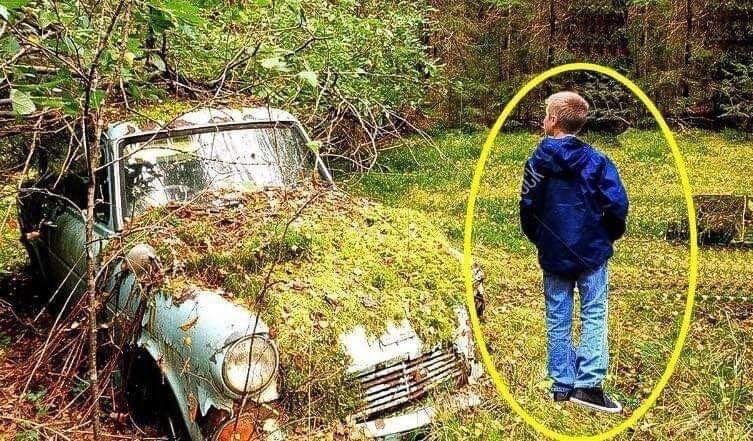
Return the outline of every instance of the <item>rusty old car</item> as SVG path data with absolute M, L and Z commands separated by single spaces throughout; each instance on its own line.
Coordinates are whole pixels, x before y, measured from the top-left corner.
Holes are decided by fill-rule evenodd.
M 139 278 L 132 265 L 122 264 L 102 283 L 111 296 L 106 308 L 111 315 L 135 315 L 140 308 L 143 315 L 133 343 L 156 368 L 140 374 L 161 376 L 180 417 L 170 423 L 179 426 L 190 440 L 283 439 L 287 435 L 275 421 L 275 413 L 247 415 L 241 406 L 248 400 L 257 404 L 274 403 L 282 397 L 278 381 L 280 355 L 287 349 L 278 345 L 269 327 L 255 312 L 212 290 L 200 290 L 184 301 L 178 302 L 168 293 L 156 293 L 148 302 L 133 293 Z M 332 177 L 301 124 L 287 111 L 264 108 L 211 108 L 188 112 L 167 125 L 148 128 L 133 122 L 111 123 L 101 141 L 102 167 L 97 177 L 94 250 L 101 255 L 111 238 L 118 236 L 142 207 L 186 200 L 196 188 L 211 185 L 199 178 L 201 164 L 155 180 L 152 170 L 141 167 L 134 173 L 135 162 L 158 164 L 166 153 L 167 141 L 182 139 L 212 158 L 231 162 L 221 171 L 237 184 L 252 183 L 260 188 L 291 185 L 279 169 L 307 167 L 332 187 Z M 392 324 L 381 338 L 370 338 L 361 329 L 342 336 L 339 342 L 349 357 L 345 371 L 360 384 L 361 405 L 353 423 L 366 438 L 397 438 L 429 426 L 435 417 L 435 408 L 424 400 L 431 388 L 449 378 L 456 379 L 452 386 L 461 406 L 474 406 L 474 400 L 466 385 L 476 382 L 483 372 L 475 353 L 466 309 L 458 307 L 454 339 L 427 351 L 416 333 L 407 322 Z M 85 180 L 72 173 L 61 178 L 53 190 L 38 191 L 39 187 L 47 188 L 43 178 L 36 189 L 23 188 L 19 197 L 19 215 L 22 238 L 32 262 L 57 293 L 82 294 L 85 288 Z M 130 252 L 126 263 L 152 259 L 149 246 L 135 246 Z M 284 146 L 285 155 L 270 155 L 265 146 L 272 135 Z M 131 146 L 157 143 L 162 148 L 138 153 Z M 254 166 L 242 167 L 236 159 L 257 158 Z M 186 345 L 185 323 L 190 323 L 191 345 Z M 476 272 L 478 295 L 483 289 L 481 272 Z M 144 190 L 143 182 L 150 181 L 149 191 Z
M 698 231 L 698 245 L 713 246 L 740 247 L 753 247 L 753 196 L 749 195 L 719 194 L 701 194 L 693 196 L 695 206 Z M 669 223 L 666 233 L 666 238 L 670 240 L 688 240 L 689 236 L 688 219 Z

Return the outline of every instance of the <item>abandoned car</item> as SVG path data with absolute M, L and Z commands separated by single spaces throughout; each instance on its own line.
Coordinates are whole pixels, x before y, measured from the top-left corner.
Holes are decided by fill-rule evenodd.
M 748 247 L 753 246 L 753 196 L 745 195 L 717 194 L 703 194 L 693 196 L 695 206 L 698 231 L 698 245 L 706 245 Z M 666 235 L 669 240 L 687 240 L 689 236 L 688 221 L 684 218 L 682 221 L 669 223 Z
M 295 187 L 297 176 L 306 175 L 336 192 L 331 176 L 298 120 L 285 111 L 264 108 L 242 109 L 202 109 L 187 113 L 170 123 L 146 128 L 143 123 L 123 122 L 110 125 L 101 143 L 102 167 L 97 176 L 94 247 L 103 268 L 111 268 L 100 285 L 110 295 L 106 308 L 111 316 L 138 317 L 138 331 L 132 342 L 159 368 L 153 371 L 163 375 L 182 419 L 184 433 L 192 440 L 285 439 L 289 425 L 276 403 L 284 401 L 289 408 L 297 403 L 285 397 L 287 386 L 281 383 L 281 372 L 292 369 L 285 365 L 286 353 L 307 351 L 292 338 L 283 346 L 274 330 L 281 325 L 263 320 L 265 303 L 244 304 L 219 288 L 154 283 L 144 290 L 141 278 L 160 263 L 151 241 L 158 233 L 150 234 L 139 243 L 130 243 L 119 261 L 106 254 L 112 242 L 120 241 L 140 216 L 184 216 L 185 220 L 232 212 L 215 223 L 207 222 L 210 234 L 198 233 L 200 271 L 212 257 L 212 236 L 228 235 L 237 227 L 249 234 L 255 226 L 243 221 L 239 207 L 257 194 L 266 204 L 265 192 Z M 361 437 L 392 438 L 426 428 L 437 415 L 430 392 L 442 386 L 459 408 L 473 406 L 478 401 L 468 387 L 483 374 L 475 354 L 468 314 L 462 303 L 452 305 L 452 331 L 428 347 L 410 320 L 383 316 L 384 328 L 375 336 L 368 326 L 353 326 L 326 345 L 338 348 L 345 356 L 334 373 L 346 375 L 355 392 L 357 405 L 338 417 Z M 19 192 L 19 214 L 22 237 L 31 259 L 56 293 L 82 294 L 85 289 L 85 214 L 86 181 L 74 173 L 62 177 L 50 176 Z M 219 197 L 208 208 L 191 211 L 183 206 L 204 192 L 221 188 L 253 196 Z M 427 289 L 408 288 L 417 296 L 417 305 L 444 301 L 430 297 L 437 282 L 421 281 Z M 211 280 L 237 264 L 223 253 L 204 277 Z M 458 264 L 456 251 L 441 252 L 434 247 L 423 258 L 427 265 L 448 255 Z M 162 251 L 168 255 L 188 239 L 165 236 Z M 388 285 L 392 273 L 376 276 L 370 289 L 376 293 Z M 327 294 L 323 305 L 348 303 L 347 293 Z M 483 293 L 483 273 L 474 265 L 475 290 L 479 300 Z M 319 318 L 314 329 L 297 335 L 322 333 L 334 326 Z M 421 262 L 399 277 L 420 280 Z M 355 303 L 374 312 L 379 301 L 365 297 Z M 282 305 L 280 316 L 295 314 L 297 300 Z M 373 233 L 382 239 L 390 236 L 387 226 Z M 290 282 L 292 293 L 306 294 L 301 287 Z M 151 210 L 157 207 L 171 207 L 170 215 Z M 164 273 L 179 271 L 177 258 Z M 249 260 L 257 259 L 264 247 L 258 246 Z M 309 255 L 303 263 L 304 270 L 315 259 Z M 288 246 L 299 255 L 303 245 Z M 233 247 L 244 239 L 228 240 Z M 357 277 L 358 268 L 345 268 Z M 415 230 L 414 219 L 405 228 Z M 447 271 L 441 276 L 459 278 Z M 429 325 L 427 333 L 439 334 Z

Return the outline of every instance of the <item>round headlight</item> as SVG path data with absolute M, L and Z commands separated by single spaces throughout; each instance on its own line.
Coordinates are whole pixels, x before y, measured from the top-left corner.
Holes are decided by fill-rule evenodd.
M 258 392 L 270 383 L 278 367 L 279 359 L 276 347 L 266 336 L 258 335 L 243 337 L 231 345 L 225 355 L 223 363 L 223 380 L 229 389 L 238 394 Z

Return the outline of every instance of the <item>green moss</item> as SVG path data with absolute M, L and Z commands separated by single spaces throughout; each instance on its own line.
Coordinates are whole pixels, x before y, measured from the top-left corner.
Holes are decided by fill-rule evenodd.
M 138 124 L 143 124 L 156 121 L 167 123 L 176 118 L 194 109 L 198 104 L 185 100 L 166 100 L 156 104 L 140 106 L 138 114 L 132 116 L 134 122 Z
M 369 201 L 349 198 L 332 190 L 323 190 L 291 223 L 296 211 L 315 193 L 308 191 L 274 195 L 275 203 L 270 204 L 266 195 L 248 194 L 242 208 L 229 208 L 219 213 L 207 214 L 207 210 L 159 208 L 152 210 L 132 224 L 126 243 L 145 241 L 156 247 L 165 268 L 182 268 L 174 275 L 168 272 L 166 285 L 179 294 L 184 286 L 193 285 L 224 289 L 234 300 L 260 312 L 280 347 L 285 406 L 295 415 L 311 393 L 321 417 L 345 416 L 358 406 L 358 392 L 345 373 L 348 361 L 339 337 L 361 325 L 373 339 L 385 332 L 388 324 L 408 320 L 422 339 L 426 348 L 451 341 L 457 324 L 454 308 L 462 303 L 462 281 L 459 262 L 447 252 L 447 242 L 441 231 L 419 212 L 406 209 L 388 208 Z M 139 226 L 153 224 L 157 218 L 159 235 L 139 233 Z

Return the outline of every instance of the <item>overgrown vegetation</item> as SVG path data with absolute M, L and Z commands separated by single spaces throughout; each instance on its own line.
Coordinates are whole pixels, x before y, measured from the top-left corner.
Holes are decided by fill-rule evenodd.
M 669 242 L 663 238 L 669 223 L 685 216 L 678 178 L 669 149 L 658 132 L 632 130 L 615 137 L 589 133 L 584 137 L 616 160 L 632 201 L 627 237 L 619 243 L 610 268 L 610 339 L 612 360 L 607 385 L 628 408 L 628 413 L 646 397 L 661 373 L 677 336 L 687 283 L 688 245 Z M 486 293 L 487 309 L 483 328 L 497 367 L 524 408 L 548 426 L 567 433 L 593 434 L 619 423 L 624 416 L 604 417 L 573 406 L 552 404 L 548 394 L 543 299 L 535 250 L 519 232 L 517 202 L 524 161 L 539 139 L 529 133 L 505 133 L 499 136 L 485 173 L 474 226 L 475 257 L 480 260 L 487 274 Z M 749 347 L 753 342 L 750 288 L 753 284 L 752 251 L 744 249 L 702 248 L 696 308 L 690 336 L 678 369 L 654 409 L 623 438 L 656 439 L 745 439 L 753 428 L 753 379 L 750 375 L 753 359 Z M 466 134 L 454 132 L 437 136 L 433 147 L 414 139 L 384 156 L 384 169 L 353 177 L 352 190 L 395 206 L 410 206 L 429 213 L 455 243 L 460 244 L 470 177 L 486 133 Z M 745 135 L 692 131 L 679 136 L 695 193 L 751 193 L 746 175 L 753 144 Z M 485 402 L 481 409 L 459 417 L 449 416 L 435 426 L 437 439 L 529 439 L 534 435 L 487 383 L 484 388 Z
M 340 318 L 364 306 L 373 334 L 381 329 L 380 313 L 398 319 L 407 314 L 402 306 L 447 309 L 449 304 L 423 304 L 418 287 L 446 290 L 461 285 L 449 261 L 426 262 L 440 250 L 410 246 L 414 238 L 440 242 L 443 234 L 459 245 L 470 173 L 484 136 L 480 132 L 525 80 L 548 67 L 573 60 L 609 64 L 637 80 L 676 127 L 753 129 L 751 0 L 634 0 L 613 2 L 546 0 L 381 1 L 271 0 L 216 3 L 199 0 L 0 0 L 0 276 L 5 276 L 23 263 L 14 210 L 15 184 L 40 177 L 33 169 L 57 175 L 73 170 L 87 177 L 87 242 L 92 244 L 95 177 L 99 161 L 96 143 L 108 123 L 125 119 L 165 121 L 197 106 L 245 105 L 276 106 L 292 112 L 310 129 L 323 156 L 367 173 L 352 189 L 402 209 L 386 209 L 351 200 L 334 201 L 336 217 L 314 210 L 317 222 L 295 224 L 284 239 L 273 225 L 252 232 L 231 222 L 247 239 L 232 242 L 223 227 L 198 217 L 155 226 L 179 231 L 185 257 L 176 258 L 159 245 L 165 262 L 183 265 L 169 283 L 177 291 L 191 283 L 224 288 L 246 304 L 261 290 L 273 292 L 267 320 L 276 323 L 281 340 L 321 335 L 330 339 L 357 322 Z M 577 89 L 593 104 L 589 138 L 611 153 L 624 171 L 633 202 L 629 233 L 614 261 L 614 321 L 617 355 L 611 380 L 620 398 L 633 408 L 659 374 L 676 331 L 685 280 L 686 248 L 662 240 L 668 223 L 684 216 L 676 174 L 663 141 L 654 132 L 633 130 L 652 127 L 644 109 L 614 82 L 592 74 L 574 73 L 557 78 L 527 97 L 509 123 L 516 128 L 538 125 L 543 95 L 560 88 Z M 713 438 L 745 438 L 753 431 L 749 353 L 743 350 L 750 339 L 750 251 L 707 249 L 703 251 L 698 314 L 693 338 L 673 385 L 633 436 L 667 438 L 684 435 Z M 486 178 L 475 230 L 477 252 L 492 280 L 486 330 L 517 396 L 542 420 L 568 431 L 594 432 L 613 422 L 567 409 L 555 414 L 544 400 L 542 310 L 533 248 L 517 231 L 517 188 L 523 163 L 537 137 L 520 131 L 502 136 Z M 751 138 L 739 132 L 690 132 L 682 139 L 697 192 L 750 193 Z M 97 306 L 94 256 L 88 256 L 87 297 L 75 306 L 79 314 L 48 333 L 66 336 L 69 324 L 88 329 L 89 341 L 57 346 L 57 354 L 75 354 L 78 365 L 65 364 L 68 373 L 89 367 L 89 380 L 71 378 L 99 403 L 97 371 L 108 371 L 118 360 L 108 359 L 106 368 L 97 368 Z M 439 433 L 449 437 L 532 436 L 489 391 L 487 405 L 481 412 L 446 420 Z M 438 322 L 414 322 L 428 343 L 445 339 L 449 328 L 438 313 Z M 413 137 L 405 148 L 386 141 L 422 129 L 437 130 L 437 143 L 428 147 Z M 19 440 L 55 435 L 56 427 L 22 423 Z M 289 373 L 284 382 L 295 399 L 308 378 Z M 297 285 L 267 284 L 261 276 L 270 268 L 272 281 L 300 275 Z M 97 439 L 97 404 L 78 417 L 90 420 Z M 394 250 L 395 269 L 373 244 Z M 309 301 L 299 313 L 280 305 L 297 304 L 304 294 Z M 383 235 L 377 225 L 398 224 L 399 232 Z M 34 402 L 21 400 L 27 416 L 37 413 Z M 277 254 L 283 260 L 272 268 L 263 255 Z M 359 297 L 383 297 L 386 303 L 356 302 Z M 341 355 L 328 348 L 321 355 L 331 362 Z M 285 332 L 288 320 L 308 333 Z M 309 264 L 322 275 L 303 277 Z M 318 392 L 346 386 L 321 383 Z M 223 241 L 209 249 L 203 236 Z M 159 221 L 159 209 L 140 222 Z M 31 354 L 16 352 L 14 360 L 28 359 Z M 27 382 L 10 373 L 7 381 Z M 318 362 L 304 357 L 289 362 Z M 53 389 L 36 401 L 48 401 Z
M 118 115 L 140 113 L 140 107 L 176 98 L 216 103 L 240 100 L 293 109 L 323 143 L 323 153 L 352 159 L 358 167 L 371 167 L 383 139 L 432 125 L 474 127 L 493 121 L 504 104 L 528 77 L 553 65 L 574 61 L 607 63 L 637 80 L 675 125 L 751 128 L 751 47 L 753 28 L 749 20 L 750 1 L 691 1 L 635 0 L 614 2 L 545 0 L 384 1 L 342 2 L 283 0 L 216 4 L 199 0 L 148 1 L 111 0 L 86 6 L 86 2 L 51 0 L 11 0 L 0 9 L 0 53 L 6 61 L 0 67 L 0 117 L 5 122 L 1 133 L 18 134 L 33 128 L 48 137 L 60 136 L 65 120 L 75 119 L 85 107 L 84 98 Z M 613 82 L 592 74 L 570 73 L 554 80 L 519 107 L 511 122 L 520 125 L 536 124 L 541 95 L 562 87 L 578 89 L 595 105 L 590 126 L 615 132 L 649 122 L 643 109 Z M 90 94 L 83 93 L 88 83 L 87 62 L 97 59 L 97 83 Z M 29 139 L 21 137 L 2 149 L 29 150 Z M 112 13 L 116 24 L 104 42 L 99 31 L 109 28 Z
M 370 339 L 379 338 L 389 327 L 407 320 L 422 339 L 425 350 L 453 342 L 458 324 L 455 308 L 463 304 L 459 261 L 449 252 L 447 240 L 423 213 L 403 208 L 387 208 L 364 199 L 354 199 L 331 188 L 311 188 L 286 192 L 278 190 L 246 194 L 229 194 L 218 199 L 232 202 L 230 208 L 209 210 L 219 197 L 211 193 L 196 202 L 153 209 L 132 223 L 125 235 L 125 249 L 135 243 L 148 243 L 156 248 L 164 269 L 164 290 L 179 300 L 194 288 L 221 289 L 233 300 L 260 312 L 279 345 L 282 370 L 283 404 L 293 420 L 312 418 L 330 422 L 354 413 L 360 398 L 358 386 L 350 383 L 346 371 L 351 361 L 341 338 L 361 326 Z M 310 399 L 317 403 L 313 413 L 308 404 Z
M 92 3 L 61 0 L 16 0 L 4 3 L 0 10 L 0 54 L 5 61 L 0 65 L 0 119 L 6 122 L 0 134 L 19 134 L 34 128 L 49 138 L 62 135 L 66 122 L 75 121 L 87 105 L 111 113 L 140 113 L 139 107 L 177 97 L 211 104 L 242 100 L 295 110 L 325 146 L 324 152 L 344 154 L 358 165 L 368 166 L 374 158 L 377 140 L 411 130 L 412 123 L 405 119 L 420 107 L 426 88 L 431 86 L 436 70 L 421 41 L 427 8 L 421 0 L 385 4 L 381 1 L 343 2 L 283 0 L 220 4 L 199 0 L 143 1 L 116 0 Z M 90 85 L 87 63 L 96 61 L 96 83 L 89 93 L 84 92 Z M 28 144 L 29 139 L 18 139 L 15 143 Z
M 19 262 L 23 261 L 25 253 L 18 240 L 19 236 L 16 214 L 15 200 L 13 196 L 15 193 L 15 188 L 11 185 L 3 184 L 0 181 L 0 275 L 7 273 L 17 268 Z

